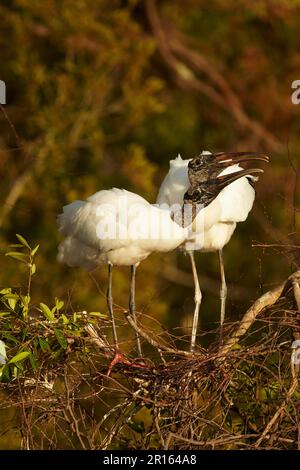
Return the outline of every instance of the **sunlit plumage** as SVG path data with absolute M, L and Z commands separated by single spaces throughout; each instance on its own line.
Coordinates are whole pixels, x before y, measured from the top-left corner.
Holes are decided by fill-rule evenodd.
M 70 266 L 83 267 L 88 270 L 92 270 L 101 265 L 105 264 L 109 266 L 109 284 L 107 298 L 113 328 L 113 332 L 116 349 L 116 362 L 120 360 L 116 328 L 114 318 L 111 292 L 112 266 L 131 266 L 131 292 L 129 304 L 131 314 L 135 321 L 135 270 L 138 264 L 154 251 L 165 252 L 176 249 L 187 237 L 187 229 L 181 227 L 172 220 L 170 211 L 161 209 L 149 203 L 143 198 L 136 194 L 122 189 L 112 188 L 114 189 L 99 191 L 85 201 L 75 201 L 63 208 L 63 213 L 58 216 L 58 224 L 60 233 L 66 237 L 59 245 L 58 254 L 58 260 Z M 138 350 L 141 355 L 140 340 L 137 336 Z
M 225 313 L 225 303 L 227 292 L 222 255 L 222 249 L 229 241 L 236 227 L 236 223 L 245 221 L 249 213 L 252 208 L 255 197 L 255 190 L 250 182 L 258 179 L 250 174 L 240 178 L 225 187 L 217 196 L 201 213 L 203 219 L 202 230 L 195 236 L 199 238 L 199 242 L 193 246 L 185 244 L 183 245 L 188 252 L 191 258 L 193 273 L 195 284 L 195 309 L 192 338 L 191 341 L 191 349 L 193 350 L 195 345 L 199 308 L 202 296 L 199 284 L 193 253 L 196 249 L 205 252 L 219 251 L 221 275 L 221 287 L 220 291 L 221 303 L 221 328 L 223 324 Z M 170 161 L 170 168 L 160 188 L 157 200 L 157 204 L 181 204 L 187 191 L 190 186 L 190 182 L 188 174 L 188 166 L 192 159 L 183 159 L 179 156 L 175 159 Z M 234 157 L 224 169 L 220 169 L 218 176 L 239 172 L 243 168 L 238 164 L 234 164 Z M 209 152 L 202 152 L 202 155 L 213 155 Z
M 220 178 L 213 179 L 200 187 L 197 191 L 197 200 L 200 204 L 201 209 L 191 224 L 183 226 L 181 221 L 183 201 L 183 195 L 187 185 L 182 184 L 181 180 L 187 172 L 182 160 L 176 160 L 173 165 L 181 169 L 177 175 L 179 187 L 175 200 L 168 198 L 158 201 L 169 203 L 165 206 L 152 205 L 139 195 L 125 190 L 116 188 L 99 191 L 85 201 L 77 200 L 63 207 L 63 213 L 58 216 L 59 231 L 65 238 L 60 244 L 58 250 L 58 260 L 70 266 L 82 267 L 90 271 L 101 265 L 108 265 L 109 278 L 107 296 L 107 301 L 111 319 L 116 352 L 113 364 L 123 359 L 119 351 L 116 327 L 114 318 L 112 294 L 112 272 L 113 266 L 131 266 L 131 285 L 129 303 L 130 314 L 136 324 L 135 305 L 135 275 L 138 264 L 153 252 L 167 252 L 175 249 L 182 244 L 188 249 L 188 243 L 193 244 L 197 242 L 201 249 L 206 244 L 202 236 L 222 219 L 222 199 L 218 199 L 218 194 L 224 191 L 224 187 L 235 179 L 240 177 L 240 172 Z M 140 337 L 136 335 L 139 355 L 141 355 Z M 170 202 L 176 202 L 176 209 L 169 206 Z M 174 181 L 172 173 L 169 177 L 171 185 Z

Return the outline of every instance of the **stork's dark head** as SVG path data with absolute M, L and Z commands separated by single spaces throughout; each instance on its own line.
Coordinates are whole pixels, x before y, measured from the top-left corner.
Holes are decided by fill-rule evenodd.
M 269 158 L 265 154 L 250 152 L 226 152 L 212 153 L 204 150 L 200 155 L 193 158 L 188 165 L 188 174 L 191 185 L 195 185 L 212 178 L 216 178 L 220 172 L 229 166 L 240 163 L 244 163 L 250 161 L 261 161 L 268 162 Z
M 208 180 L 208 179 L 217 175 L 222 170 L 218 169 L 217 163 L 216 163 L 214 154 L 204 150 L 201 154 L 195 157 L 189 162 L 188 167 L 188 175 L 190 183 L 194 186 L 197 183 Z
M 191 160 L 190 161 L 188 165 L 188 168 L 194 171 L 200 171 L 204 168 L 208 166 L 213 165 L 215 161 L 214 154 L 211 154 L 213 153 L 206 151 L 202 151 L 201 154 L 195 157 Z

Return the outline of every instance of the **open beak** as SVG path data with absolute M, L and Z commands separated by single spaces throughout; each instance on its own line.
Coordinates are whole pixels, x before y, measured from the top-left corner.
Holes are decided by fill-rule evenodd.
M 262 161 L 268 163 L 269 161 L 269 157 L 263 153 L 249 152 L 220 152 L 214 154 L 215 161 L 219 163 L 223 167 L 227 167 L 234 164 L 246 162 L 251 161 Z
M 214 183 L 220 190 L 242 177 L 246 176 L 250 176 L 264 172 L 264 170 L 256 168 L 252 169 L 245 169 L 226 175 L 219 176 L 213 180 L 210 180 L 210 183 Z

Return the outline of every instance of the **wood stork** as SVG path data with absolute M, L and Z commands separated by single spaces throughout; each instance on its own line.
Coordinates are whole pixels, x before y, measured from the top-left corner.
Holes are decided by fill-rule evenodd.
M 122 189 L 114 188 L 109 190 L 102 190 L 89 197 L 86 201 L 78 200 L 66 205 L 63 209 L 63 213 L 58 216 L 58 225 L 60 233 L 66 237 L 60 244 L 58 250 L 58 260 L 70 266 L 83 267 L 89 271 L 94 269 L 103 264 L 108 265 L 108 279 L 107 300 L 112 326 L 115 354 L 110 369 L 118 362 L 124 362 L 118 344 L 118 340 L 113 308 L 112 289 L 112 276 L 113 266 L 131 266 L 131 283 L 129 301 L 129 310 L 135 323 L 136 322 L 135 299 L 135 285 L 136 269 L 140 262 L 153 252 L 167 252 L 175 249 L 189 238 L 191 240 L 191 226 L 184 227 L 176 221 L 177 217 L 173 217 L 174 213 L 182 213 L 183 197 L 180 203 L 176 205 L 178 212 L 170 210 L 169 206 L 162 206 L 152 205 L 139 195 Z M 210 204 L 220 191 L 228 184 L 244 175 L 244 171 L 231 175 L 227 175 L 213 182 L 213 188 L 208 184 L 201 188 L 197 197 L 201 205 L 203 200 L 203 206 Z M 138 353 L 142 355 L 140 339 L 136 334 Z
M 165 252 L 176 249 L 187 237 L 187 229 L 181 227 L 171 219 L 170 211 L 159 209 L 138 195 L 123 189 L 114 188 L 109 190 L 101 190 L 90 197 L 85 201 L 75 201 L 63 208 L 63 213 L 58 216 L 59 231 L 66 237 L 60 244 L 58 250 L 58 260 L 72 266 L 81 266 L 90 271 L 103 264 L 108 265 L 108 278 L 107 301 L 112 325 L 113 337 L 116 350 L 113 365 L 123 360 L 119 350 L 116 326 L 114 317 L 112 293 L 112 276 L 113 266 L 131 266 L 131 284 L 129 302 L 129 309 L 133 319 L 136 323 L 135 300 L 135 285 L 136 269 L 140 262 L 154 251 Z M 142 356 L 140 339 L 136 334 L 138 352 Z
M 203 220 L 197 235 L 199 240 L 192 245 L 188 240 L 184 247 L 190 257 L 195 288 L 195 307 L 191 339 L 191 352 L 195 347 L 199 312 L 202 296 L 194 256 L 194 251 L 213 252 L 218 250 L 221 279 L 220 297 L 221 301 L 220 323 L 221 327 L 221 341 L 224 320 L 227 291 L 223 258 L 223 248 L 229 241 L 236 227 L 237 222 L 245 221 L 253 205 L 255 193 L 252 183 L 258 179 L 252 175 L 260 171 L 256 169 L 246 171 L 242 176 L 227 184 L 224 188 L 201 213 Z M 268 156 L 252 152 L 220 153 L 213 154 L 204 150 L 200 155 L 192 159 L 184 160 L 179 155 L 176 159 L 170 161 L 170 169 L 160 188 L 157 199 L 157 204 L 174 204 L 200 202 L 205 203 L 201 188 L 209 182 L 209 187 L 213 189 L 215 180 L 230 174 L 236 173 L 241 174 L 242 169 L 238 163 L 261 160 L 267 162 Z

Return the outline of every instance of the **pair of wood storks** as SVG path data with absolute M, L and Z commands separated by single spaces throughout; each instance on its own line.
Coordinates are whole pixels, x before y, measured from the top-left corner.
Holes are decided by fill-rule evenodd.
M 224 323 L 226 295 L 227 291 L 222 250 L 233 234 L 237 223 L 245 220 L 252 207 L 255 196 L 253 184 L 257 179 L 255 175 L 264 171 L 258 168 L 244 169 L 238 164 L 250 161 L 270 161 L 266 155 L 251 152 L 215 153 L 204 151 L 194 159 L 184 160 L 179 157 L 170 161 L 170 169 L 160 188 L 156 204 L 151 204 L 139 195 L 122 189 L 101 190 L 84 201 L 75 201 L 63 208 L 63 213 L 58 216 L 59 232 L 66 237 L 59 245 L 58 260 L 72 266 L 80 266 L 90 271 L 104 264 L 108 265 L 108 279 L 107 300 L 112 326 L 115 353 L 114 364 L 123 360 L 118 344 L 117 331 L 114 316 L 112 293 L 112 274 L 114 266 L 131 266 L 131 284 L 129 302 L 129 312 L 136 323 L 135 294 L 135 283 L 136 269 L 140 262 L 153 252 L 169 252 L 181 246 L 190 256 L 195 287 L 195 306 L 190 349 L 194 351 L 196 340 L 199 312 L 201 301 L 201 291 L 193 251 L 217 251 L 219 255 L 221 278 L 221 332 Z M 140 337 L 136 334 L 138 354 L 142 355 Z M 190 209 L 188 218 L 184 216 L 186 208 Z

